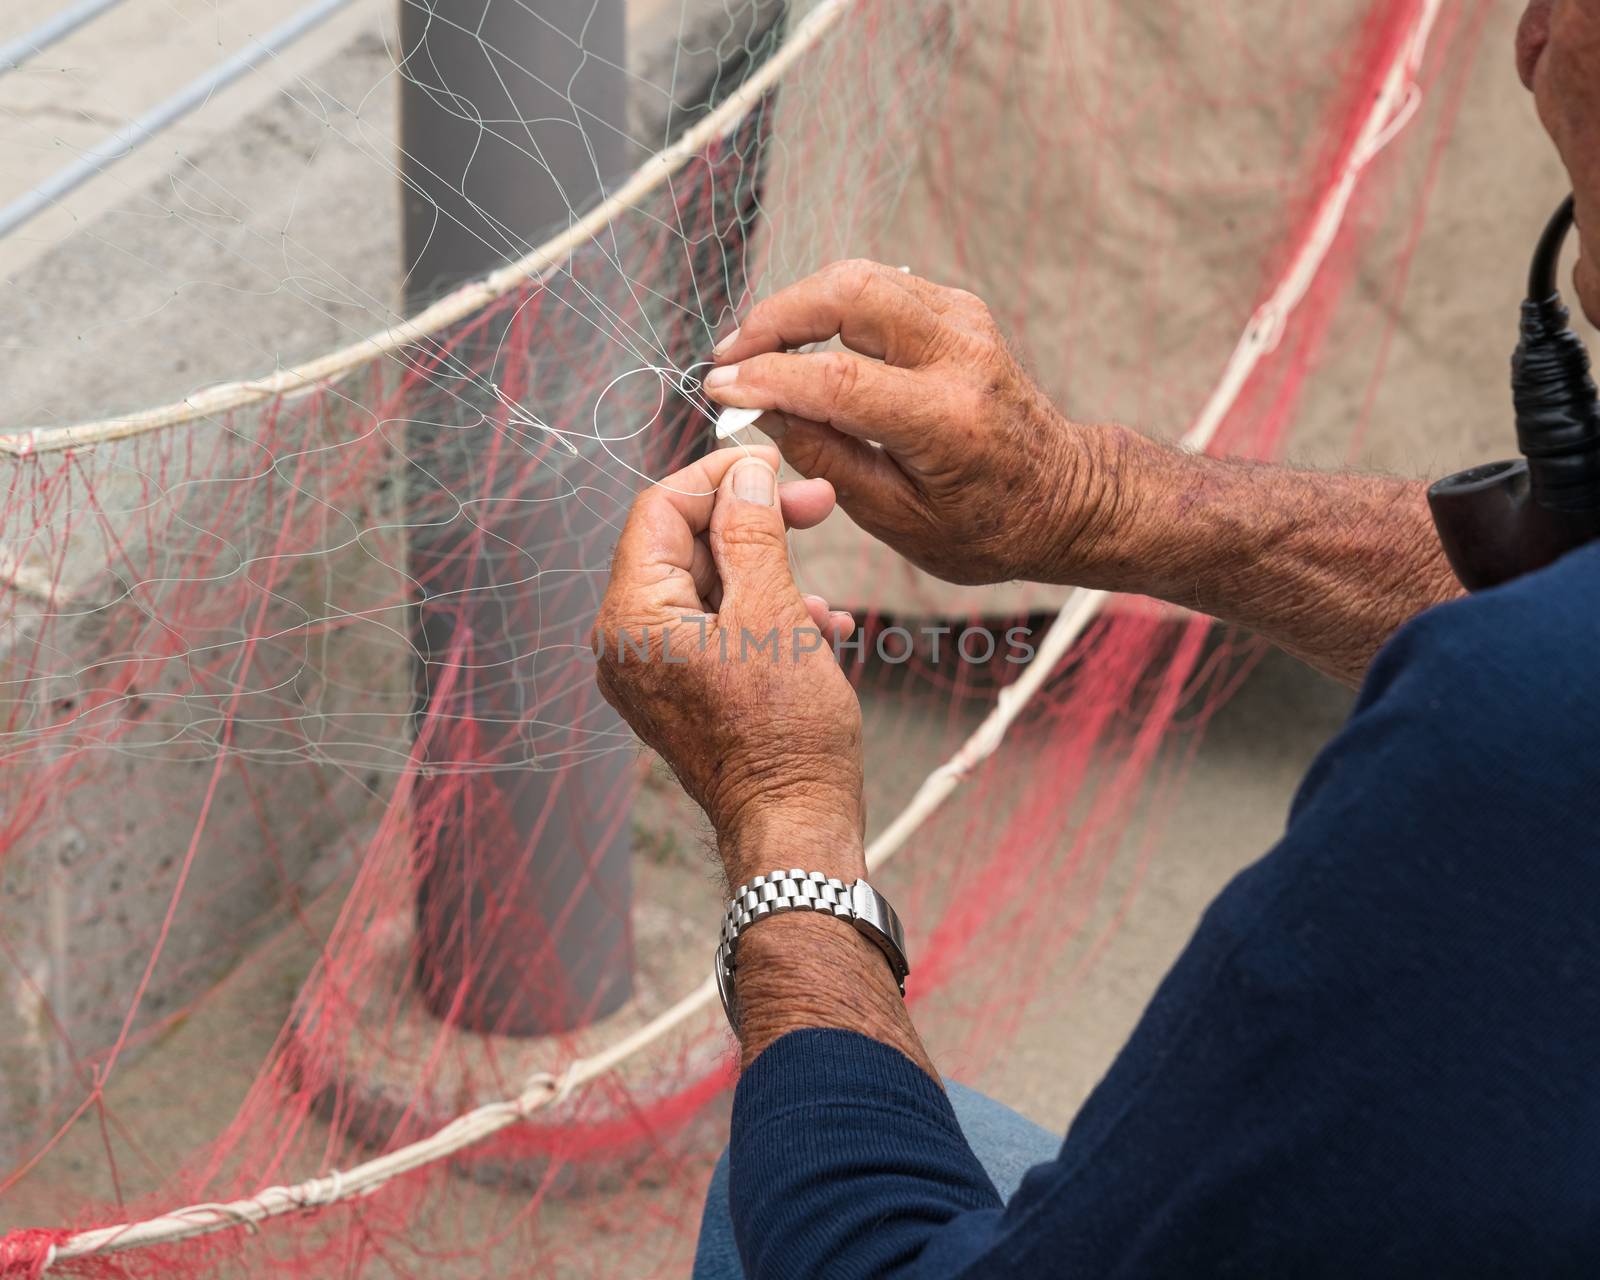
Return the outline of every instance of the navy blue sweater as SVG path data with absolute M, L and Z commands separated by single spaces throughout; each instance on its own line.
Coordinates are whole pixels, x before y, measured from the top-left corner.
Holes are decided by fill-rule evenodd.
M 1506 587 L 1432 610 L 1407 625 L 1377 656 L 1351 720 L 1315 763 L 1295 801 L 1284 840 L 1219 895 L 1113 1065 L 1074 1121 L 1057 1160 L 1034 1169 L 1005 1209 L 962 1137 L 942 1090 L 899 1053 L 854 1033 L 818 1030 L 785 1036 L 760 1056 L 737 1087 L 731 1147 L 731 1205 L 738 1247 L 751 1280 L 793 1277 L 1415 1276 L 1600 1276 L 1600 546 Z

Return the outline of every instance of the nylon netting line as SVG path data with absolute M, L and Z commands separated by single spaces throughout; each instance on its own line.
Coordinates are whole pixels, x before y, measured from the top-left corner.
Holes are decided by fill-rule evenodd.
M 265 231 L 243 212 L 220 238 L 215 214 L 272 194 L 227 187 L 205 154 L 81 233 L 129 259 L 175 269 L 144 235 L 155 207 L 179 244 L 271 273 L 321 332 L 351 330 L 337 358 L 276 345 L 242 382 L 146 415 L 107 400 L 70 423 L 17 423 L 0 528 L 5 573 L 0 847 L 7 993 L 20 1025 L 2 1064 L 10 1145 L 0 1221 L 20 1229 L 0 1240 L 0 1268 L 109 1274 L 675 1274 L 684 1271 L 729 1083 L 728 1042 L 702 979 L 717 896 L 686 804 L 605 714 L 574 651 L 602 584 L 611 532 L 635 489 L 703 445 L 707 416 L 692 369 L 744 299 L 848 253 L 900 262 L 985 295 L 1049 388 L 1074 412 L 1188 429 L 1190 445 L 1266 457 L 1291 436 L 1315 365 L 1374 371 L 1383 336 L 1350 318 L 1348 280 L 1397 263 L 1425 200 L 1482 5 L 1269 3 L 1244 27 L 1230 5 L 1168 4 L 1157 17 L 1084 2 L 716 6 L 707 29 L 683 3 L 671 47 L 712 52 L 716 75 L 685 104 L 675 57 L 648 87 L 689 122 L 545 244 L 409 322 L 281 219 L 277 268 L 246 260 Z M 796 550 L 801 583 L 859 611 L 873 640 L 923 618 L 1025 629 L 1038 651 L 1029 665 L 928 650 L 852 666 L 866 711 L 877 865 L 915 930 L 917 1017 L 936 1053 L 974 1074 L 1003 1050 L 1047 976 L 1058 1002 L 1117 928 L 1206 719 L 1235 684 L 1254 649 L 1150 610 L 1104 611 L 1097 595 L 944 592 L 846 534 Z M 360 40 L 276 104 L 326 149 L 347 141 L 335 91 L 394 53 Z M 614 1008 L 601 981 L 622 956 L 633 987 Z M 138 346 L 137 321 L 112 315 L 101 327 L 120 347 Z M 388 174 L 393 155 L 351 125 L 366 163 Z M 508 1035 L 529 1019 L 567 1031 Z

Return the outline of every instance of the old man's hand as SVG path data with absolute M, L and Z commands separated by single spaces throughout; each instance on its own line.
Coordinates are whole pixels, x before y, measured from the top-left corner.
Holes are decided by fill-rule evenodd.
M 756 305 L 715 353 L 719 364 L 705 379 L 706 393 L 725 406 L 767 411 L 761 423 L 800 474 L 829 479 L 852 518 L 921 567 L 947 580 L 971 584 L 1016 579 L 1076 581 L 1112 515 L 1121 431 L 1077 426 L 1066 421 L 1014 358 L 981 300 L 872 262 L 838 262 Z M 838 337 L 848 350 L 793 354 L 790 349 Z
M 832 511 L 834 492 L 818 479 L 778 486 L 776 449 L 720 449 L 644 492 L 637 498 L 615 551 L 611 580 L 593 631 L 599 687 L 644 742 L 662 756 L 715 827 L 730 882 L 779 866 L 801 865 L 843 877 L 861 875 L 862 769 L 860 706 L 832 651 L 832 640 L 849 638 L 852 621 L 798 590 L 789 567 L 786 526 L 810 527 Z

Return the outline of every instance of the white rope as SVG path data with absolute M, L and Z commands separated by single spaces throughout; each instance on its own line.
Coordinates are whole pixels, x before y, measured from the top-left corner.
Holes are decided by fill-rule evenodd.
M 768 90 L 823 37 L 858 0 L 821 0 L 782 44 L 726 101 L 667 148 L 648 159 L 618 191 L 562 233 L 482 279 L 460 287 L 408 320 L 309 362 L 258 379 L 226 383 L 200 390 L 179 402 L 126 415 L 62 428 L 45 428 L 0 435 L 0 452 L 20 457 L 124 439 L 231 412 L 273 398 L 305 394 L 333 382 L 377 360 L 433 336 L 525 285 L 544 279 L 581 246 L 602 235 L 622 211 L 636 207 L 714 141 L 727 137 Z
M 715 1000 L 715 984 L 709 978 L 672 1007 L 598 1055 L 574 1060 L 559 1078 L 543 1072 L 531 1078 L 515 1098 L 482 1106 L 450 1122 L 430 1136 L 354 1167 L 292 1186 L 270 1187 L 249 1198 L 222 1204 L 194 1205 L 143 1221 L 80 1232 L 58 1245 L 54 1262 L 181 1240 L 241 1225 L 250 1227 L 270 1217 L 367 1195 L 399 1176 L 448 1157 L 559 1102 L 582 1085 L 603 1076 L 706 1008 Z M 1414 33 L 1389 70 L 1340 173 L 1321 203 L 1303 244 L 1273 292 L 1247 325 L 1219 384 L 1181 443 L 1194 451 L 1207 447 L 1262 359 L 1274 349 L 1289 318 L 1307 294 L 1336 239 L 1363 170 L 1399 131 L 1393 123 L 1417 92 L 1415 77 L 1444 0 L 1420 0 Z M 867 863 L 873 871 L 886 864 L 971 771 L 997 749 L 1007 731 L 1109 598 L 1105 592 L 1078 590 L 1069 596 L 1026 672 L 1002 693 L 996 706 L 952 758 L 927 778 L 906 808 L 868 848 Z

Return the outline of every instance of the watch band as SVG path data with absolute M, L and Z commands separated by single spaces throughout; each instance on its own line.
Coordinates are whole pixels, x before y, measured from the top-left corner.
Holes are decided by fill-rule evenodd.
M 820 911 L 849 921 L 884 953 L 903 995 L 909 967 L 906 957 L 903 927 L 890 903 L 862 878 L 847 885 L 840 879 L 798 869 L 758 875 L 735 891 L 725 907 L 720 943 L 715 957 L 715 976 L 725 1012 L 737 1032 L 738 1012 L 735 985 L 737 943 L 744 930 L 771 916 L 798 910 Z

